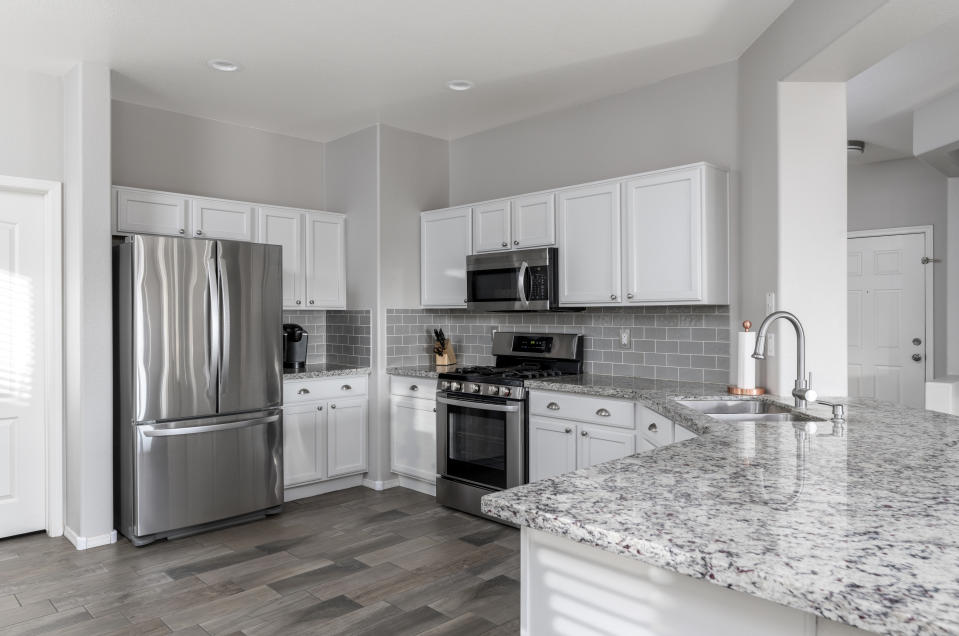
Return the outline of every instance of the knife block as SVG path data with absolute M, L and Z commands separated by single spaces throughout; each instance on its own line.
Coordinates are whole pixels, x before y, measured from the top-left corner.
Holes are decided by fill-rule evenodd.
M 451 341 L 447 340 L 445 348 L 442 355 L 438 354 L 435 354 L 435 363 L 437 367 L 444 366 L 450 366 L 456 364 L 456 358 Z M 438 341 L 434 343 L 434 350 L 440 346 Z

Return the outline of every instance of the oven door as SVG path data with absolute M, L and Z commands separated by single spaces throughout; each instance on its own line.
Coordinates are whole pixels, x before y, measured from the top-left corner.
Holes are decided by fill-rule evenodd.
M 437 393 L 437 472 L 442 477 L 493 489 L 506 489 L 526 483 L 524 402 L 493 399 L 475 399 Z

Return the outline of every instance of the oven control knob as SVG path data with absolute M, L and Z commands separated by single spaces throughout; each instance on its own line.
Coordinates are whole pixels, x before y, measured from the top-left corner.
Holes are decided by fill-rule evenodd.
M 502 395 L 505 397 L 509 397 L 511 394 L 511 389 L 505 386 L 502 390 Z
M 472 384 L 470 387 L 470 391 L 473 393 L 479 393 L 481 390 L 481 386 L 478 384 Z
M 448 390 L 450 387 L 450 382 L 448 381 L 442 381 L 440 384 L 440 388 L 443 390 Z
M 459 391 L 463 388 L 460 382 L 452 382 L 449 388 L 453 391 Z
M 500 393 L 500 388 L 497 386 L 493 386 L 489 387 L 489 394 L 495 396 L 499 395 Z

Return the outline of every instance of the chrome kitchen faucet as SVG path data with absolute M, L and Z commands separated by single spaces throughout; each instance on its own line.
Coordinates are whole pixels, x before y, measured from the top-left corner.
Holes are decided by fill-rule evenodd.
M 768 315 L 763 321 L 757 334 L 755 349 L 752 357 L 759 360 L 765 359 L 765 346 L 766 334 L 770 325 L 779 318 L 783 318 L 790 322 L 796 331 L 797 339 L 797 376 L 792 394 L 797 408 L 806 408 L 808 402 L 815 402 L 818 396 L 816 392 L 811 387 L 811 372 L 807 378 L 805 368 L 805 339 L 804 330 L 798 318 L 792 313 L 785 311 L 777 311 Z

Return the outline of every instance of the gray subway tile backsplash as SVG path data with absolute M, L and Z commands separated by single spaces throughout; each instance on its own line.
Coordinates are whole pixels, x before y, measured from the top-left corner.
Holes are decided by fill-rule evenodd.
M 494 330 L 584 333 L 584 372 L 638 377 L 725 383 L 729 380 L 730 319 L 728 306 L 670 306 L 666 307 L 594 308 L 581 312 L 561 313 L 472 313 L 465 310 L 386 309 L 387 366 L 427 365 L 435 362 L 432 353 L 433 330 L 442 328 L 453 343 L 458 365 L 492 365 L 491 337 Z M 620 344 L 621 329 L 630 329 L 630 346 L 624 349 Z
M 355 366 L 370 366 L 372 346 L 370 310 L 331 310 L 327 311 L 304 311 L 283 313 L 284 323 L 290 322 L 300 324 L 310 335 L 307 364 L 330 363 L 347 364 Z

